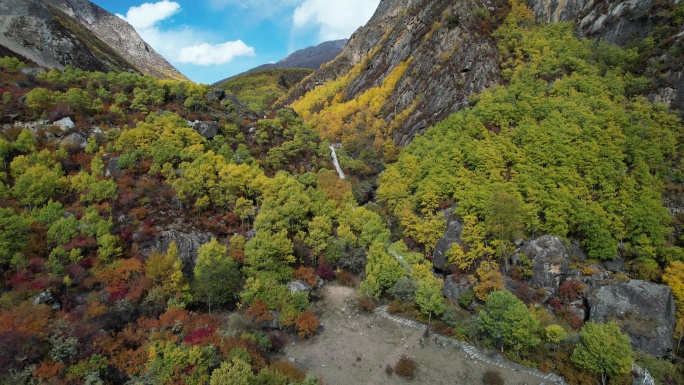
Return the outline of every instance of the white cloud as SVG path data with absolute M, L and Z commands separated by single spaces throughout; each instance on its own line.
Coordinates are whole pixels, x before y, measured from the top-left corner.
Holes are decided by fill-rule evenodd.
M 182 63 L 187 63 L 199 65 L 211 65 L 222 64 L 230 62 L 236 57 L 241 56 L 254 56 L 255 52 L 254 48 L 248 46 L 241 40 L 231 41 L 225 43 L 212 45 L 207 43 L 184 47 L 180 51 L 178 61 Z
M 293 21 L 295 29 L 300 29 L 317 28 L 319 40 L 322 41 L 332 40 L 350 37 L 353 32 L 368 21 L 377 8 L 380 0 L 304 0 L 295 10 L 293 16 Z
M 301 0 L 209 0 L 210 6 L 215 9 L 220 9 L 229 6 L 236 6 L 245 9 L 249 9 L 257 11 L 261 13 L 269 13 L 280 8 L 297 5 L 303 1 Z
M 165 0 L 154 3 L 145 3 L 139 6 L 131 7 L 125 15 L 116 14 L 131 24 L 145 41 L 170 62 L 174 62 L 206 66 L 211 65 L 225 64 L 240 56 L 255 56 L 255 49 L 248 46 L 241 40 L 227 42 L 216 44 L 208 43 L 206 34 L 185 26 L 174 29 L 161 29 L 161 23 L 182 10 L 178 3 Z M 218 1 L 233 1 L 231 0 L 214 0 Z
M 129 9 L 125 16 L 117 15 L 131 24 L 136 30 L 154 28 L 157 23 L 168 18 L 180 11 L 181 8 L 179 4 L 175 2 L 171 2 L 167 0 L 165 0 L 155 3 L 144 3 L 139 6 L 134 6 Z

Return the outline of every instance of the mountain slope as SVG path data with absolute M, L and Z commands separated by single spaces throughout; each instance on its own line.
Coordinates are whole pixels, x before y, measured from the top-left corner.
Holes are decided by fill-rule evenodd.
M 362 141 L 376 140 L 376 149 L 390 137 L 395 144 L 406 145 L 418 133 L 468 104 L 468 96 L 501 82 L 500 71 L 496 62 L 497 52 L 493 40 L 487 36 L 500 18 L 499 11 L 489 13 L 487 6 L 493 6 L 498 10 L 505 10 L 504 2 L 446 2 L 434 0 L 386 0 L 381 2 L 375 14 L 368 23 L 353 35 L 341 55 L 296 87 L 287 99 L 301 115 L 312 117 L 309 121 L 315 126 L 330 126 L 330 122 L 315 119 L 328 113 L 321 112 L 321 107 L 334 100 L 342 103 L 352 101 L 371 89 L 381 86 L 386 79 L 399 76 L 386 86 L 382 100 L 373 96 L 375 126 L 390 126 L 383 132 L 355 125 L 347 111 L 341 121 L 349 121 L 350 128 L 326 134 L 329 140 L 350 142 L 354 131 L 361 130 L 366 132 Z M 326 83 L 333 88 L 312 93 L 308 93 Z M 368 110 L 367 106 L 359 106 L 358 111 Z M 400 69 L 403 62 L 406 68 Z
M 133 27 L 124 21 L 87 0 L 0 0 L 0 45 L 43 66 L 50 68 L 63 68 L 68 65 L 88 70 L 108 71 L 113 70 L 139 72 L 163 78 L 174 78 L 185 79 L 182 75 L 142 40 Z
M 634 72 L 651 78 L 649 96 L 652 101 L 664 103 L 673 108 L 684 111 L 684 71 L 681 64 L 684 60 L 684 4 L 674 0 L 611 1 L 599 2 L 584 0 L 553 1 L 537 0 L 528 0 L 538 20 L 549 22 L 573 21 L 577 24 L 577 35 L 597 40 L 602 39 L 613 44 L 637 49 L 641 57 L 641 62 Z
M 341 53 L 348 40 L 342 39 L 340 40 L 330 41 L 324 42 L 316 46 L 309 47 L 295 51 L 283 59 L 275 63 L 270 63 L 261 65 L 242 73 L 219 81 L 212 85 L 217 86 L 230 79 L 253 72 L 269 69 L 280 69 L 301 68 L 315 70 L 319 69 L 322 65 L 331 61 Z

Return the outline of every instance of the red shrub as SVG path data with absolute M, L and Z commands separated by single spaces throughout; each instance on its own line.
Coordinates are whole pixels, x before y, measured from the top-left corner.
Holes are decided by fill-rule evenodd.
M 320 263 L 316 271 L 316 274 L 322 279 L 327 281 L 331 280 L 335 278 L 335 272 L 332 266 L 326 263 Z
M 570 302 L 575 300 L 579 298 L 582 294 L 584 290 L 584 285 L 579 282 L 575 281 L 564 281 L 561 285 L 558 292 L 558 298 L 563 302 Z
M 293 364 L 287 361 L 279 361 L 270 365 L 269 368 L 273 371 L 277 372 L 282 375 L 286 377 L 288 380 L 293 381 L 298 383 L 304 381 L 306 374 L 299 369 Z
M 299 280 L 303 281 L 313 287 L 317 285 L 318 279 L 313 268 L 309 267 L 301 266 L 294 272 L 294 277 Z
M 109 300 L 112 304 L 113 303 L 119 300 L 126 298 L 127 293 L 128 295 L 129 288 L 125 286 L 123 286 L 118 290 L 111 292 L 110 291 Z
M 200 328 L 190 333 L 186 334 L 183 341 L 191 345 L 197 345 L 212 337 L 214 333 L 214 330 L 207 328 Z
M 411 379 L 415 378 L 415 371 L 417 366 L 414 360 L 406 355 L 401 355 L 395 366 L 395 370 L 396 374 L 400 375 L 406 378 Z
M 356 284 L 355 280 L 351 274 L 352 273 L 346 272 L 348 271 L 343 271 L 338 274 L 337 279 L 339 283 L 343 285 L 352 287 Z
M 16 288 L 21 285 L 28 282 L 31 278 L 32 276 L 26 271 L 22 270 L 17 272 L 10 275 L 9 276 L 7 280 L 7 283 L 14 288 Z
M 298 318 L 296 323 L 298 331 L 299 336 L 305 338 L 312 337 L 319 325 L 319 319 L 315 316 L 311 310 L 307 310 L 302 312 Z
M 273 319 L 273 315 L 267 307 L 264 301 L 257 297 L 252 304 L 245 312 L 247 317 L 251 319 L 253 322 L 258 323 L 271 321 Z
M 29 287 L 29 290 L 40 291 L 42 291 L 46 289 L 48 285 L 48 282 L 46 278 L 41 278 L 32 282 Z

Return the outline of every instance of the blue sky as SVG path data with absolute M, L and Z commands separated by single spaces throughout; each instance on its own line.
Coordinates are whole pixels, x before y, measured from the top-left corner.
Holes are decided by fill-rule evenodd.
M 152 47 L 183 73 L 195 82 L 212 83 L 262 64 L 280 60 L 292 52 L 324 41 L 347 38 L 371 17 L 380 0 L 162 0 L 154 1 L 108 0 L 90 0 L 101 7 L 127 20 Z

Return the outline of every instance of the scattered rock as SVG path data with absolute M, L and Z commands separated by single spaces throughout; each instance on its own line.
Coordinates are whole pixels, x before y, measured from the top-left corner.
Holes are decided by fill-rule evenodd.
M 561 283 L 566 277 L 570 260 L 570 252 L 564 241 L 558 237 L 549 235 L 545 235 L 528 242 L 519 250 L 533 262 L 531 282 L 534 286 L 544 289 L 552 293 L 556 293 Z
M 299 293 L 309 293 L 312 289 L 312 288 L 309 284 L 305 282 L 300 280 L 295 280 L 297 281 L 292 281 L 287 284 L 287 286 L 292 294 Z
M 218 122 L 213 122 L 199 121 L 197 120 L 193 122 L 188 122 L 193 129 L 200 135 L 206 139 L 211 139 L 217 135 L 221 130 L 221 126 Z
M 86 148 L 87 143 L 87 139 L 82 133 L 74 132 L 59 140 L 60 145 L 68 145 L 77 146 L 82 149 Z
M 121 170 L 118 165 L 118 157 L 112 157 L 109 161 L 106 169 L 105 174 L 106 177 L 110 177 L 113 175 L 117 175 Z
M 28 76 L 36 76 L 41 73 L 42 73 L 46 71 L 42 68 L 32 67 L 24 67 L 20 69 L 21 73 Z
M 48 289 L 43 292 L 35 296 L 33 300 L 33 305 L 36 306 L 42 304 L 48 305 L 54 310 L 59 310 L 61 306 L 58 300 L 51 291 Z
M 472 288 L 473 284 L 467 278 L 463 277 L 457 277 L 454 275 L 448 275 L 444 281 L 442 292 L 444 296 L 454 301 L 458 301 L 458 298 L 464 293 Z
M 622 258 L 618 257 L 612 260 L 604 261 L 603 264 L 605 268 L 612 272 L 619 272 L 623 271 L 623 268 L 625 264 L 625 262 Z
M 58 127 L 61 128 L 62 132 L 65 132 L 75 127 L 75 123 L 73 121 L 70 117 L 66 117 L 54 122 L 53 125 Z
M 665 356 L 671 354 L 673 343 L 672 337 L 676 320 L 673 294 L 670 287 L 637 280 L 628 281 L 605 286 L 590 294 L 588 298 L 590 320 L 601 322 L 616 321 L 629 337 L 633 347 L 657 357 Z

